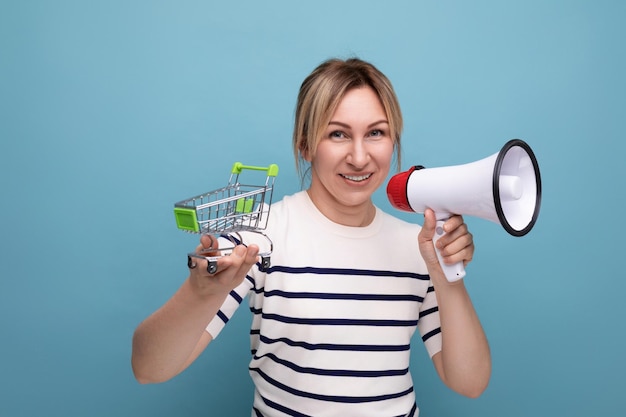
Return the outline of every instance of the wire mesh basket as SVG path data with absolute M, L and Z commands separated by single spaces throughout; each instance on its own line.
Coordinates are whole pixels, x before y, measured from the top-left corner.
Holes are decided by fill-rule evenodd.
M 263 269 L 269 267 L 269 260 L 273 245 L 270 239 L 261 231 L 266 228 L 273 194 L 274 184 L 278 171 L 278 167 L 275 163 L 266 167 L 250 166 L 237 162 L 233 165 L 229 181 L 227 186 L 177 202 L 174 206 L 174 212 L 178 229 L 191 233 L 218 235 L 227 238 L 233 243 L 233 247 L 223 248 L 208 248 L 201 253 L 189 253 L 188 264 L 192 268 L 195 264 L 191 258 L 205 258 L 209 263 L 208 269 L 210 273 L 215 273 L 217 269 L 217 259 L 222 255 L 214 255 L 216 251 L 222 253 L 233 248 L 235 244 L 244 243 L 240 232 L 245 231 L 259 234 L 269 241 L 270 250 L 259 253 Z M 266 171 L 265 183 L 260 184 L 244 184 L 240 182 L 240 176 L 244 170 Z

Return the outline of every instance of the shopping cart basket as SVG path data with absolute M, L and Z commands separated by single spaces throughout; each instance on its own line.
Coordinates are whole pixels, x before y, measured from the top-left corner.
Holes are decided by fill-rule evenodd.
M 269 250 L 260 251 L 261 269 L 267 269 L 270 265 L 270 257 L 273 247 L 271 239 L 262 232 L 266 227 L 271 204 L 275 179 L 278 173 L 278 167 L 275 163 L 266 167 L 248 166 L 236 161 L 232 168 L 230 178 L 227 186 L 175 203 L 174 212 L 178 228 L 189 233 L 208 234 L 224 237 L 231 241 L 233 246 L 218 248 L 207 248 L 201 252 L 188 253 L 188 265 L 191 269 L 196 265 L 192 258 L 206 259 L 208 263 L 207 272 L 212 273 L 217 272 L 217 260 L 227 252 L 233 249 L 236 244 L 245 243 L 240 232 L 251 232 L 262 236 L 269 242 Z M 245 170 L 266 171 L 265 183 L 258 185 L 249 185 L 240 183 L 240 175 Z M 212 241 L 217 242 L 217 238 Z

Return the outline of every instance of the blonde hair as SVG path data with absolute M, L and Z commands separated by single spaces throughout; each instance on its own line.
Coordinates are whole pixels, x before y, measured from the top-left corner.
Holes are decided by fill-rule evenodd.
M 388 78 L 373 65 L 357 58 L 352 58 L 344 60 L 334 58 L 321 63 L 303 82 L 299 91 L 295 113 L 295 120 L 293 138 L 293 149 L 297 169 L 304 178 L 302 165 L 305 161 L 304 154 L 312 158 L 337 106 L 348 91 L 355 88 L 366 87 L 372 88 L 378 96 L 385 111 L 389 123 L 391 136 L 394 142 L 395 153 L 397 162 L 397 169 L 400 170 L 400 157 L 401 153 L 400 140 L 403 124 L 401 111 L 397 97 Z

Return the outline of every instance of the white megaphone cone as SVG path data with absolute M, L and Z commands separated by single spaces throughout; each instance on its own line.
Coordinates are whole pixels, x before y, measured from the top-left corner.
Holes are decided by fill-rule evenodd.
M 427 169 L 420 166 L 416 166 L 392 177 L 387 186 L 387 195 L 392 205 L 399 210 L 423 213 L 428 207 L 436 213 L 437 223 L 434 242 L 444 235 L 443 224 L 452 214 L 468 215 L 483 218 L 501 224 L 507 232 L 514 236 L 522 236 L 528 233 L 534 225 L 539 213 L 541 197 L 541 182 L 538 164 L 534 154 L 529 146 L 523 140 L 515 139 L 506 143 L 498 153 L 484 159 L 468 164 Z M 452 265 L 443 264 L 439 251 L 437 251 L 441 265 L 448 280 L 452 282 L 465 277 L 463 262 Z

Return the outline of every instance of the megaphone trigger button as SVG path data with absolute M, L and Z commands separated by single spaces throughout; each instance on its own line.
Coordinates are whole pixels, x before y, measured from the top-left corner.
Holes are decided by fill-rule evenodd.
M 436 234 L 440 236 L 442 236 L 444 234 L 444 230 L 442 226 L 437 226 L 436 229 Z

